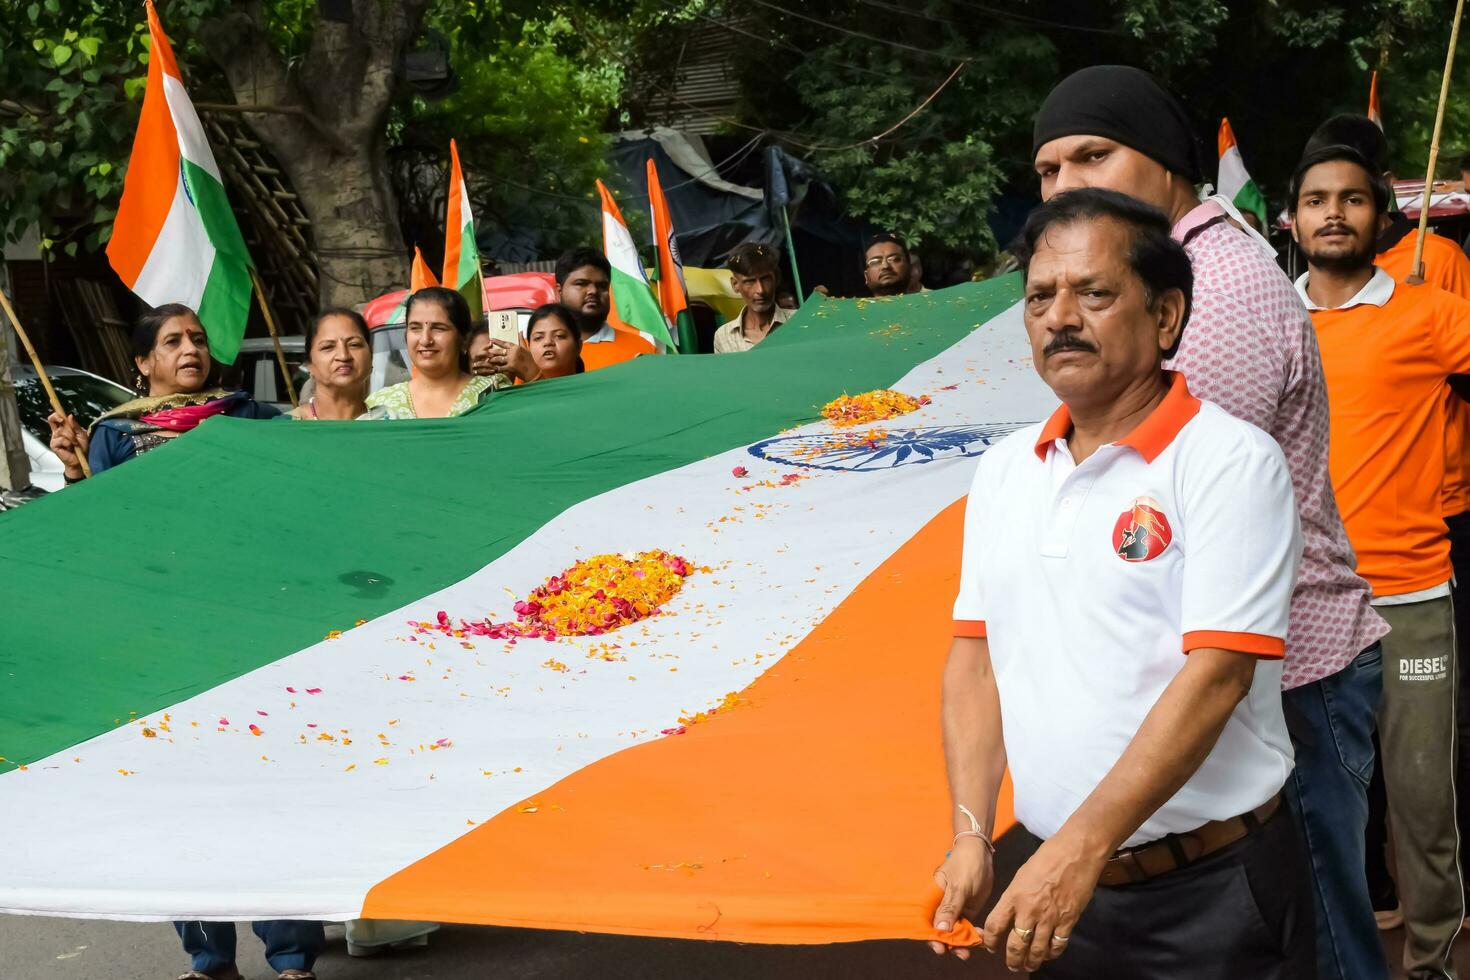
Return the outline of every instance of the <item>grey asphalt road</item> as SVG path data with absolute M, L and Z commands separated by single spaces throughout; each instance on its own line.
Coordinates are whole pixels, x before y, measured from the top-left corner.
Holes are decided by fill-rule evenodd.
M 371 958 L 348 957 L 340 926 L 328 926 L 328 948 L 315 967 L 322 980 L 558 980 L 575 977 L 599 980 L 714 980 L 754 978 L 777 980 L 895 980 L 960 977 L 977 980 L 1016 976 L 990 963 L 962 963 L 951 958 L 940 959 L 916 942 L 883 942 L 801 947 L 781 947 L 651 939 L 464 926 L 445 926 L 432 936 L 429 947 L 388 952 Z M 0 980 L 172 980 L 188 967 L 171 925 L 9 916 L 0 916 Z M 265 963 L 259 942 L 244 924 L 239 929 L 239 967 L 249 980 L 271 980 L 274 976 Z
M 937 958 L 917 942 L 874 942 L 825 946 L 783 947 L 651 939 L 467 926 L 445 926 L 432 936 L 429 947 L 388 952 L 372 958 L 348 957 L 340 926 L 328 926 L 328 948 L 316 965 L 322 980 L 634 980 L 910 980 L 957 978 L 988 980 L 1016 977 L 982 953 L 969 963 Z M 0 980 L 172 980 L 188 967 L 171 925 L 13 916 L 0 916 Z M 243 923 L 239 928 L 239 966 L 249 980 L 273 979 L 254 934 Z M 1395 979 L 1400 978 L 1401 928 L 1383 936 Z M 1463 975 L 1470 975 L 1470 939 L 1462 939 L 1457 948 L 1457 965 Z

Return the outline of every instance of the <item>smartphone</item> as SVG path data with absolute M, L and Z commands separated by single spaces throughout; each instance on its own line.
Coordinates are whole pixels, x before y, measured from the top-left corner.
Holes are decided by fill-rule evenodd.
M 500 340 L 513 345 L 519 345 L 521 340 L 517 317 L 514 311 L 488 311 L 486 315 L 488 323 L 489 337 L 496 340 Z

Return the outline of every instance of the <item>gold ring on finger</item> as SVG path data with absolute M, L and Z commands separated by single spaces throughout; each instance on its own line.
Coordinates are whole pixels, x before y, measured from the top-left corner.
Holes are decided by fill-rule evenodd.
M 1024 943 L 1030 943 L 1034 934 L 1034 928 L 1025 928 L 1017 927 L 1012 930 Z

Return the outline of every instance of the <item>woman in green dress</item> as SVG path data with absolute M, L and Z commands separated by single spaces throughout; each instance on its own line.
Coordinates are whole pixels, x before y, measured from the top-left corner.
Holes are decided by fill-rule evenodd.
M 462 295 L 454 290 L 436 286 L 421 289 L 411 294 L 406 307 L 406 341 L 413 372 L 411 380 L 376 391 L 367 398 L 368 407 L 382 407 L 390 419 L 440 418 L 457 416 L 471 409 L 489 392 L 498 386 L 498 378 L 476 376 L 469 371 L 468 352 L 472 325 L 468 305 Z

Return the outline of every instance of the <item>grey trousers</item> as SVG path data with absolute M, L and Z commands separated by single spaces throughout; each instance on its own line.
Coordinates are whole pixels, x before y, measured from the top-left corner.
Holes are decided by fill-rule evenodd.
M 1454 777 L 1456 760 L 1458 675 L 1452 600 L 1448 596 L 1410 604 L 1375 607 L 1393 629 L 1383 640 L 1383 692 L 1379 713 L 1381 764 L 1387 791 L 1389 825 L 1397 869 L 1397 882 L 1405 917 L 1404 967 L 1408 978 L 1458 978 L 1452 962 L 1452 947 L 1465 915 L 1465 897 L 1460 865 Z
M 1187 867 L 1138 884 L 1098 888 L 1073 929 L 1066 951 L 1031 976 L 1035 980 L 1314 980 L 1317 976 L 1312 894 L 1304 846 L 1294 820 L 1283 807 L 1258 831 Z

